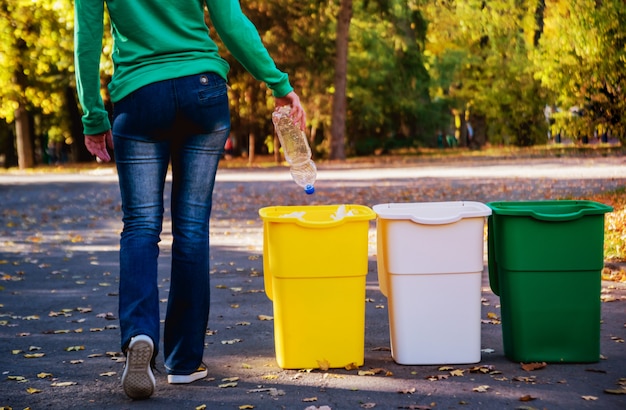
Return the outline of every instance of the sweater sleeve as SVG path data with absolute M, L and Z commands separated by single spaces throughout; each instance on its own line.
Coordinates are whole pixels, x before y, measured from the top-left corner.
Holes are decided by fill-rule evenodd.
M 76 83 L 79 101 L 82 107 L 83 113 L 82 121 L 85 135 L 91 135 L 102 133 L 112 128 L 100 92 L 100 60 L 102 52 L 103 32 L 104 0 L 75 0 L 75 11 L 74 48 Z
M 276 97 L 283 97 L 294 89 L 289 82 L 288 75 L 279 70 L 263 44 L 256 27 L 243 13 L 240 5 L 239 0 L 206 0 L 211 20 L 218 34 L 230 52 L 256 80 L 265 82 Z

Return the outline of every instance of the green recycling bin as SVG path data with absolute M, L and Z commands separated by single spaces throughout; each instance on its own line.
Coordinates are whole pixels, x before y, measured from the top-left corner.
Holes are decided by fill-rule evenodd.
M 597 202 L 573 200 L 552 201 L 492 202 L 487 204 L 493 211 L 488 220 L 488 266 L 490 286 L 494 293 L 500 297 L 503 344 L 505 356 L 511 360 L 519 362 L 598 362 L 600 357 L 601 285 L 601 273 L 604 263 L 604 214 L 613 211 L 611 207 Z

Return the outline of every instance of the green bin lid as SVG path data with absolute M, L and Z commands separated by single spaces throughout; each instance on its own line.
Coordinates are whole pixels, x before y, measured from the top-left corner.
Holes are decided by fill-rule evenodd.
M 519 216 L 529 216 L 539 220 L 554 221 L 561 221 L 577 219 L 587 215 L 594 215 L 607 213 L 613 211 L 612 207 L 598 202 L 581 200 L 548 200 L 544 201 L 490 202 L 486 204 L 492 209 L 494 215 Z

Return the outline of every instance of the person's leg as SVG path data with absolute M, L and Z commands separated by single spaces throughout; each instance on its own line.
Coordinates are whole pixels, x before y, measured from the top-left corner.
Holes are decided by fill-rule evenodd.
M 181 132 L 172 143 L 172 171 L 173 175 L 172 198 L 172 265 L 170 289 L 164 332 L 164 346 L 165 364 L 170 383 L 187 383 L 197 379 L 189 376 L 197 372 L 202 363 L 205 335 L 208 321 L 210 297 L 209 274 L 209 222 L 215 176 L 230 128 L 230 115 L 225 81 L 216 75 L 207 74 L 182 78 L 175 81 L 178 106 L 177 128 Z M 198 378 L 206 376 L 205 371 L 197 374 Z
M 161 130 L 170 128 L 175 117 L 175 107 L 172 101 L 171 85 L 166 81 L 142 88 L 115 105 L 113 129 L 116 162 L 121 194 L 124 225 L 120 242 L 120 265 L 119 310 L 122 349 L 126 356 L 126 362 L 122 376 L 122 385 L 127 395 L 134 399 L 144 399 L 151 396 L 156 386 L 152 368 L 158 350 L 160 330 L 160 318 L 157 282 L 157 263 L 163 214 L 163 188 L 170 158 L 170 142 L 161 138 Z
M 163 188 L 169 161 L 168 143 L 149 143 L 115 137 L 116 159 L 122 196 L 123 226 L 120 243 L 120 264 L 119 309 L 122 348 L 124 351 L 132 337 L 141 334 L 149 335 L 158 351 L 160 331 L 159 301 L 157 283 L 157 275 L 160 235 L 162 229 L 163 207 Z
M 115 105 L 113 128 L 115 156 L 121 194 L 123 217 L 123 229 L 120 242 L 120 262 L 119 309 L 122 351 L 125 351 L 132 337 L 141 334 L 147 335 L 154 341 L 155 355 L 159 345 L 160 325 L 159 303 L 157 281 L 157 263 L 164 208 L 163 203 L 163 190 L 170 159 L 171 143 L 160 136 L 161 130 L 171 128 L 175 113 L 171 85 L 166 81 L 143 87 Z

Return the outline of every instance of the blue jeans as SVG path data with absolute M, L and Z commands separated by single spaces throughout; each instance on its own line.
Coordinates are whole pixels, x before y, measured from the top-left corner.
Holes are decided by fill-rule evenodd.
M 123 227 L 120 244 L 120 266 L 119 311 L 122 350 L 125 351 L 132 337 L 142 333 L 150 336 L 155 344 L 155 357 L 159 344 L 160 324 L 159 301 L 157 283 L 157 263 L 164 210 L 164 187 L 170 160 L 172 167 L 171 213 L 173 242 L 170 287 L 164 330 L 163 349 L 167 374 L 189 374 L 195 371 L 202 362 L 210 299 L 209 272 L 209 222 L 216 171 L 230 130 L 230 116 L 226 84 L 221 77 L 210 73 L 179 78 L 152 84 L 139 89 L 115 104 L 113 127 L 115 157 L 119 178 L 123 215 Z

